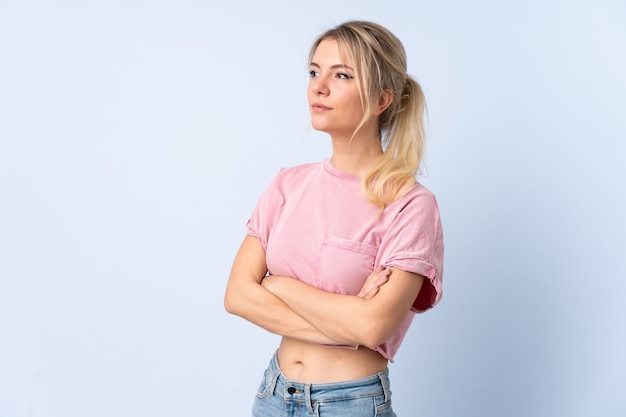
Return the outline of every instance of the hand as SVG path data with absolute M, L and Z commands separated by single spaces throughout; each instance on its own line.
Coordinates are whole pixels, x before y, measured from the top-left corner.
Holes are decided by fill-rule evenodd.
M 360 291 L 357 296 L 362 298 L 368 300 L 372 298 L 378 293 L 380 286 L 384 285 L 388 281 L 391 271 L 388 267 L 379 266 L 369 275 Z

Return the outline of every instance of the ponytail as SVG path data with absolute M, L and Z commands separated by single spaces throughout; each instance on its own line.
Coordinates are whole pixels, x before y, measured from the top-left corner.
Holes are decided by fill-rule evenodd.
M 415 177 L 419 170 L 425 142 L 424 115 L 426 106 L 423 92 L 419 84 L 410 77 L 407 77 L 399 100 L 387 109 L 380 117 L 383 152 L 370 166 L 362 178 L 362 187 L 368 199 L 382 209 L 403 195 L 415 182 Z

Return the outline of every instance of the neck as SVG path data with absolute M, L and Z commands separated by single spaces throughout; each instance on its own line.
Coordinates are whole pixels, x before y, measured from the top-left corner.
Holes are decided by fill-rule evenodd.
M 383 152 L 382 150 L 380 138 L 377 134 L 358 134 L 353 137 L 349 136 L 332 136 L 332 148 L 333 152 L 331 162 L 334 167 L 340 170 L 353 175 L 362 176 L 365 172 L 369 164 Z

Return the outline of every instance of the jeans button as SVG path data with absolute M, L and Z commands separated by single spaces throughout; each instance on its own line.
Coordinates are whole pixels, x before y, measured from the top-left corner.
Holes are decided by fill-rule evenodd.
M 293 387 L 288 387 L 287 392 L 291 395 L 293 395 L 296 391 L 297 390 Z

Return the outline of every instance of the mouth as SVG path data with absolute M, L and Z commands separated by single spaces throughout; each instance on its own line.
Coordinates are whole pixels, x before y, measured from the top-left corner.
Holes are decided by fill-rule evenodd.
M 315 112 L 321 112 L 325 111 L 332 110 L 332 108 L 319 103 L 313 103 L 311 106 L 311 110 Z

